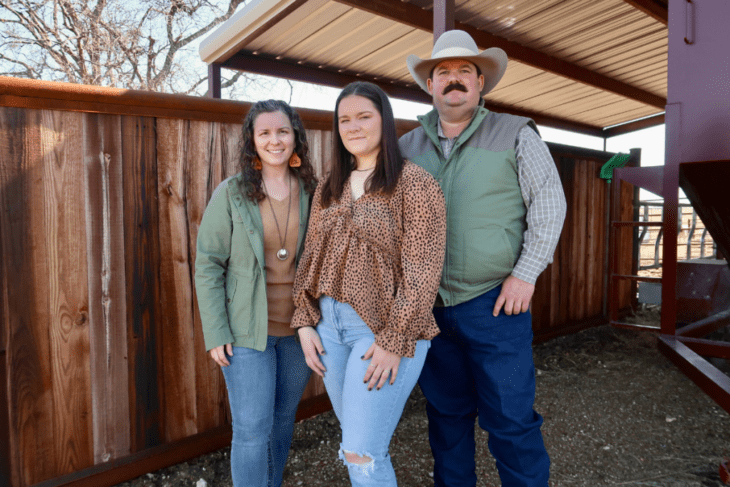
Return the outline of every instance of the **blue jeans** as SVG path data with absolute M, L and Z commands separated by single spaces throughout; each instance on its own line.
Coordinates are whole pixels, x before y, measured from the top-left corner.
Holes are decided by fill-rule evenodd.
M 310 376 L 310 370 L 306 364 L 301 347 L 294 336 L 280 337 L 269 336 L 264 352 L 242 347 L 233 347 L 233 356 L 229 358 L 230 365 L 222 369 L 226 383 L 232 418 L 231 472 L 234 485 L 240 487 L 279 487 L 292 440 L 293 428 L 297 407 Z
M 452 307 L 434 308 L 434 314 L 442 334 L 434 338 L 419 383 L 428 402 L 429 438 L 435 462 L 434 479 L 436 487 L 474 487 L 476 483 L 474 425 L 478 415 L 480 427 L 489 433 L 488 446 L 495 460 L 503 486 L 548 486 L 550 461 L 540 431 L 542 418 L 533 408 L 535 393 L 535 377 L 532 350 L 531 316 L 529 312 L 508 316 L 502 310 L 497 318 L 491 314 L 502 286 L 466 302 Z
M 324 383 L 342 430 L 342 439 L 339 455 L 348 468 L 352 485 L 359 487 L 373 486 L 384 487 L 393 487 L 397 485 L 395 474 L 388 451 L 389 444 L 406 402 L 419 377 L 430 343 L 426 339 L 417 342 L 414 358 L 401 357 L 397 377 L 393 386 L 388 382 L 379 390 L 373 388 L 370 392 L 363 380 L 370 361 L 361 358 L 375 340 L 374 334 L 349 304 L 339 302 L 328 296 L 322 296 L 320 300 L 321 320 L 317 327 L 325 352 L 320 358 L 325 366 Z M 349 463 L 343 453 L 351 453 L 368 457 L 372 460 L 364 464 Z

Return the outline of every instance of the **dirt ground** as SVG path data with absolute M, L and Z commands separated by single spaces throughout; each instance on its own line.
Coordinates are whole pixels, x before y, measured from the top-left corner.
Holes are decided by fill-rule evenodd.
M 730 417 L 658 351 L 654 334 L 616 329 L 605 326 L 591 329 L 536 345 L 534 351 L 537 374 L 537 390 L 535 408 L 545 419 L 542 431 L 552 463 L 550 485 L 555 487 L 606 485 L 629 486 L 720 487 L 719 466 L 724 457 L 730 457 Z M 334 414 L 329 412 L 295 425 L 293 445 L 284 477 L 283 487 L 349 486 L 346 469 L 337 458 L 340 429 Z M 410 398 L 391 444 L 390 450 L 400 487 L 432 486 L 433 463 L 428 445 L 425 400 L 417 387 Z M 225 449 L 149 474 L 117 487 L 198 486 L 228 487 L 232 485 L 229 464 L 230 449 Z M 487 434 L 476 427 L 478 487 L 500 486 L 494 462 L 487 448 Z M 658 313 L 649 311 L 635 319 L 643 323 L 658 322 Z

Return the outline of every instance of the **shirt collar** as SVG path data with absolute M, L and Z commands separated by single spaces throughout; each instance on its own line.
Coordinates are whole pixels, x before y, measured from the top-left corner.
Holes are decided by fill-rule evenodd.
M 443 132 L 442 126 L 440 122 L 440 116 L 437 121 L 437 134 L 439 138 L 446 138 Z
M 441 123 L 440 122 L 440 117 L 438 117 L 437 122 L 437 134 L 439 138 L 445 139 L 447 138 L 444 134 Z M 465 126 L 468 127 L 474 119 L 474 118 L 477 114 L 479 112 L 479 108 L 484 106 L 484 100 L 482 99 L 479 104 L 474 111 L 470 120 L 469 124 Z

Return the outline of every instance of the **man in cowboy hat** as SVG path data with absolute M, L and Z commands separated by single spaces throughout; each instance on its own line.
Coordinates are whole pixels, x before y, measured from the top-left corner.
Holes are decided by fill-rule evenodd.
M 435 109 L 418 119 L 422 125 L 399 139 L 403 156 L 429 171 L 440 183 L 447 205 L 447 252 L 434 314 L 442 333 L 433 340 L 419 383 L 428 402 L 429 438 L 435 462 L 434 479 L 436 487 L 476 486 L 474 424 L 478 415 L 479 425 L 489 433 L 489 445 L 504 486 L 547 486 L 550 462 L 539 430 L 543 419 L 533 408 L 535 390 L 530 305 L 536 279 L 552 259 L 565 216 L 565 198 L 555 164 L 532 119 L 491 112 L 484 107 L 482 97 L 498 84 L 507 66 L 507 55 L 495 47 L 480 53 L 474 40 L 464 31 L 446 31 L 435 43 L 430 60 L 411 55 L 406 62 L 411 74 L 420 87 L 432 95 Z

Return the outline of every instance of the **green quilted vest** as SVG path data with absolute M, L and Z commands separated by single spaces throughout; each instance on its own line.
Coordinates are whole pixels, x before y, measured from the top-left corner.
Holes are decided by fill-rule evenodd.
M 515 152 L 517 134 L 526 124 L 536 129 L 531 119 L 492 112 L 480 106 L 469 126 L 458 136 L 448 159 L 444 157 L 438 138 L 438 113 L 434 110 L 418 119 L 422 125 L 400 138 L 399 144 L 404 156 L 425 169 L 439 182 L 445 196 L 447 211 L 447 247 L 439 294 L 442 303 L 447 306 L 463 303 L 496 287 L 510 274 L 521 252 L 525 222 L 526 209 L 519 186 Z

